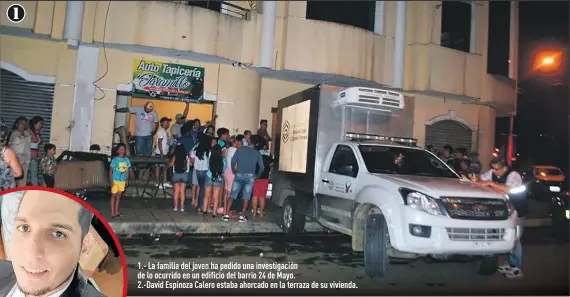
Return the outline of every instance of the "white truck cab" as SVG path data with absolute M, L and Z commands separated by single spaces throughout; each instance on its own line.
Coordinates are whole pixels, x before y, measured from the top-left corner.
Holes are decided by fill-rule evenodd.
M 450 167 L 430 152 L 416 146 L 416 140 L 410 137 L 395 136 L 399 133 L 410 135 L 413 126 L 406 122 L 406 101 L 401 94 L 385 90 L 365 88 L 342 88 L 320 85 L 278 101 L 278 124 L 282 129 L 275 141 L 276 169 L 273 174 L 273 201 L 282 207 L 282 227 L 285 233 L 293 235 L 303 232 L 307 216 L 325 227 L 352 237 L 352 250 L 364 252 L 365 272 L 372 277 L 381 277 L 386 274 L 391 260 L 401 260 L 425 257 L 444 259 L 453 255 L 475 256 L 480 260 L 479 274 L 493 274 L 496 270 L 499 255 L 511 252 L 518 238 L 518 215 L 506 195 L 460 178 Z

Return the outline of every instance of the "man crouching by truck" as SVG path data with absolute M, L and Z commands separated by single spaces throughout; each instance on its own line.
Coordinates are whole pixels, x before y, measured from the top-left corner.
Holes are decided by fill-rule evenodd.
M 522 268 L 522 246 L 520 240 L 523 233 L 523 224 L 527 211 L 527 205 L 525 188 L 523 185 L 521 175 L 508 166 L 505 157 L 492 158 L 490 165 L 491 169 L 480 176 L 478 183 L 484 185 L 488 186 L 495 190 L 507 193 L 515 208 L 519 217 L 519 221 L 520 235 L 513 251 L 509 254 L 507 262 L 503 265 L 498 267 L 498 271 L 502 273 L 509 278 L 518 278 L 523 277 Z

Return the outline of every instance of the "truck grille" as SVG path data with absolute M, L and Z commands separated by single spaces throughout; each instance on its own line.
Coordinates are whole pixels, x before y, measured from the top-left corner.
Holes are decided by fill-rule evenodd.
M 450 217 L 454 219 L 469 220 L 506 220 L 508 217 L 508 208 L 506 202 L 500 199 L 489 199 L 467 198 L 448 197 L 440 199 L 444 207 L 444 208 Z
M 450 240 L 455 241 L 503 241 L 505 234 L 505 228 L 451 228 L 447 227 L 446 229 Z

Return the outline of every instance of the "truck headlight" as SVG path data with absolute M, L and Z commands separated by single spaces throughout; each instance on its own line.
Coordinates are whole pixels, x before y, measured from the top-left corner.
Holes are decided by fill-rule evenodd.
M 425 211 L 433 215 L 442 215 L 438 202 L 435 199 L 424 194 L 423 193 L 411 191 L 412 192 L 405 193 L 405 197 L 404 197 L 406 205 L 412 208 Z
M 508 210 L 508 216 L 511 216 L 515 211 L 515 209 L 514 205 L 511 200 L 507 199 L 506 202 Z

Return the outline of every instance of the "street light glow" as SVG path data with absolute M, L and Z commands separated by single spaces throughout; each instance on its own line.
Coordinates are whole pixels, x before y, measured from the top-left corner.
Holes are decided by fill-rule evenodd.
M 550 57 L 545 57 L 543 60 L 543 64 L 548 65 L 550 65 L 554 63 L 554 58 Z

